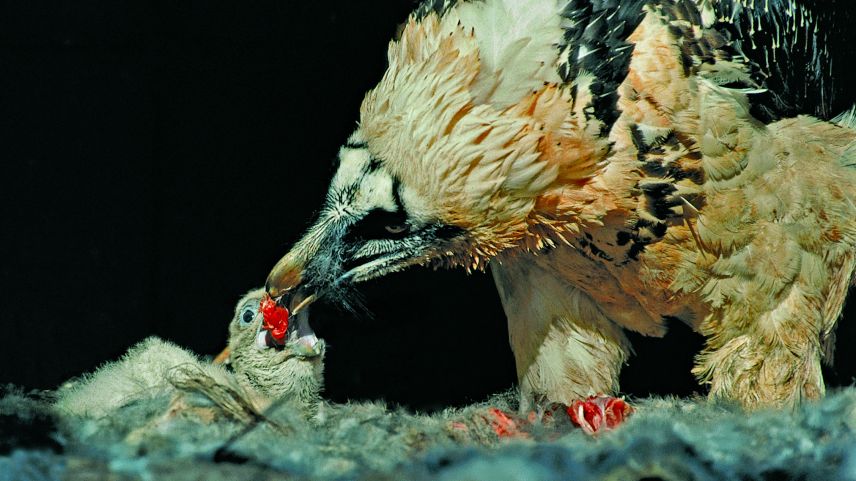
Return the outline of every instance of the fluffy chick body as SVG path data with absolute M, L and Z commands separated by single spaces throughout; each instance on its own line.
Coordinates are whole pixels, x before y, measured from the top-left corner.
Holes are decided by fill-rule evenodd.
M 107 363 L 94 372 L 68 382 L 58 390 L 55 407 L 65 414 L 90 418 L 103 418 L 136 401 L 172 395 L 173 399 L 164 417 L 170 418 L 178 414 L 192 413 L 203 420 L 209 420 L 222 414 L 247 422 L 256 414 L 264 411 L 274 401 L 286 399 L 289 406 L 308 414 L 316 408 L 323 383 L 323 340 L 317 357 L 310 358 L 288 355 L 286 351 L 257 347 L 255 337 L 261 327 L 262 317 L 257 311 L 264 292 L 261 288 L 246 294 L 236 305 L 235 314 L 229 325 L 229 345 L 231 370 L 224 365 L 207 362 L 188 350 L 153 336 L 132 347 L 120 360 Z M 159 418 L 153 423 L 157 425 L 164 420 Z

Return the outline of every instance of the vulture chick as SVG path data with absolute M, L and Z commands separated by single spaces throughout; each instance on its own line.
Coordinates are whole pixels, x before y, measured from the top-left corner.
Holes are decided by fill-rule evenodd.
M 831 354 L 833 334 L 856 263 L 856 132 L 847 121 L 826 121 L 832 91 L 824 33 L 809 10 L 791 0 L 627 0 L 433 0 L 420 5 L 388 48 L 388 71 L 363 100 L 358 127 L 338 153 L 338 166 L 316 223 L 273 268 L 266 285 L 269 294 L 290 309 L 322 297 L 346 303 L 352 285 L 415 265 L 462 266 L 469 270 L 491 268 L 506 314 L 525 410 L 535 401 L 569 403 L 594 393 L 617 393 L 619 370 L 630 351 L 625 331 L 664 336 L 666 319 L 680 319 L 708 338 L 693 373 L 710 386 L 710 396 L 736 400 L 747 407 L 788 406 L 824 395 L 820 361 Z
M 258 306 L 265 295 L 264 289 L 258 289 L 250 292 L 238 303 L 234 317 L 229 327 L 229 361 L 237 384 L 253 398 L 254 404 L 259 410 L 265 410 L 272 401 L 288 397 L 308 409 L 313 409 L 320 401 L 320 392 L 323 386 L 323 359 L 325 351 L 325 343 L 310 333 L 305 337 L 299 337 L 306 324 L 307 311 L 297 316 L 289 326 L 284 347 L 272 342 L 263 327 L 263 317 Z
M 175 396 L 165 417 L 181 412 L 193 411 L 209 419 L 211 402 L 219 409 L 239 419 L 249 420 L 253 413 L 263 412 L 273 401 L 286 398 L 307 412 L 313 411 L 319 401 L 322 384 L 324 341 L 316 339 L 309 349 L 296 338 L 299 321 L 292 324 L 285 346 L 270 346 L 265 343 L 259 304 L 265 294 L 263 288 L 248 292 L 238 303 L 229 328 L 229 370 L 225 364 L 206 362 L 194 354 L 172 343 L 153 337 L 145 340 L 130 349 L 120 360 L 106 364 L 93 373 L 71 381 L 59 389 L 55 406 L 63 413 L 92 418 L 106 417 L 132 402 L 171 394 Z M 207 401 L 200 403 L 187 398 L 187 394 L 201 394 Z

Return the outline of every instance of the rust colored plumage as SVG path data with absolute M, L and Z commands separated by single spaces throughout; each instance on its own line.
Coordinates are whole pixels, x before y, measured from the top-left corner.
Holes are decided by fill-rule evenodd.
M 423 7 L 388 48 L 389 70 L 362 103 L 359 128 L 342 151 L 342 161 L 321 219 L 272 273 L 267 287 L 277 296 L 296 288 L 317 290 L 387 274 L 413 264 L 459 265 L 469 269 L 491 268 L 506 312 L 524 403 L 543 400 L 568 404 L 592 394 L 618 391 L 618 374 L 629 349 L 624 330 L 663 336 L 665 317 L 680 318 L 709 339 L 694 371 L 711 389 L 711 396 L 736 399 L 748 407 L 792 404 L 824 394 L 820 363 L 828 349 L 856 263 L 856 133 L 851 125 L 798 116 L 765 122 L 758 119 L 752 96 L 764 91 L 729 33 L 719 28 L 715 16 L 752 7 L 739 1 L 728 11 L 721 2 L 666 0 L 615 7 L 600 46 L 585 33 L 600 27 L 599 2 L 528 1 L 523 8 L 509 0 L 479 2 L 450 2 L 436 11 Z M 405 215 L 409 231 L 399 239 L 347 241 L 347 232 L 376 210 Z M 593 55 L 625 67 L 610 70 L 591 63 Z M 347 270 L 328 257 L 358 264 Z M 575 34 L 584 17 L 591 23 Z

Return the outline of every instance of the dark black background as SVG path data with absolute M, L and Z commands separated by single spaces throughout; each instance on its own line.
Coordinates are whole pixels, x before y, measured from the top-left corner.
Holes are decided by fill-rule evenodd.
M 45 389 L 122 354 L 131 344 L 155 334 L 204 354 L 215 354 L 222 347 L 234 302 L 248 289 L 262 284 L 270 268 L 305 228 L 322 200 L 336 150 L 355 126 L 360 100 L 384 72 L 386 44 L 415 3 L 410 0 L 363 2 L 210 1 L 138 2 L 80 0 L 41 6 L 39 2 L 4 3 L 0 9 L 0 205 L 2 211 L 0 279 L 0 381 Z M 332 399 L 382 399 L 422 410 L 474 401 L 513 385 L 515 375 L 503 316 L 490 276 L 416 270 L 366 284 L 362 290 L 373 317 L 353 316 L 323 305 L 313 309 L 313 325 L 328 340 L 327 395 Z M 677 324 L 663 341 L 632 336 L 637 353 L 622 375 L 622 388 L 631 395 L 702 392 L 688 372 L 702 339 Z M 854 16 L 844 2 L 825 2 L 824 8 L 835 9 L 840 26 L 834 35 L 840 92 L 835 111 L 850 107 L 854 35 L 846 31 Z M 851 308 L 840 329 L 838 362 L 828 373 L 832 385 L 850 384 L 856 371 L 846 353 L 856 315 Z

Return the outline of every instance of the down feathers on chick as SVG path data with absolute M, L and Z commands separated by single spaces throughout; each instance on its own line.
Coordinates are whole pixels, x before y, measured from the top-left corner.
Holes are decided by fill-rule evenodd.
M 106 416 L 125 405 L 143 397 L 154 397 L 175 390 L 168 380 L 168 372 L 177 366 L 197 366 L 209 376 L 222 382 L 228 382 L 229 375 L 223 367 L 205 363 L 196 355 L 174 344 L 156 337 L 150 337 L 130 348 L 120 360 L 107 363 L 100 367 L 94 372 L 71 380 L 62 385 L 58 391 L 55 406 L 63 413 L 93 418 L 100 418 Z
M 264 410 L 272 401 L 287 397 L 309 409 L 320 402 L 320 393 L 323 387 L 323 362 L 326 346 L 323 340 L 316 340 L 312 350 L 303 350 L 297 335 L 298 316 L 292 317 L 292 326 L 285 347 L 260 346 L 258 339 L 262 329 L 263 317 L 259 310 L 260 301 L 266 295 L 264 289 L 256 289 L 248 293 L 236 307 L 235 315 L 229 326 L 229 362 L 234 373 L 235 380 L 247 393 L 251 392 L 258 410 Z
M 132 347 L 120 360 L 107 363 L 94 372 L 68 382 L 58 390 L 55 407 L 64 414 L 93 418 L 107 417 L 123 407 L 141 399 L 151 399 L 171 394 L 175 396 L 166 416 L 194 410 L 203 417 L 210 417 L 211 412 L 223 409 L 246 421 L 255 413 L 263 412 L 274 401 L 288 399 L 290 405 L 310 414 L 319 402 L 322 383 L 324 343 L 321 339 L 312 355 L 296 354 L 288 348 L 294 339 L 283 348 L 259 346 L 255 340 L 262 327 L 262 316 L 258 313 L 259 303 L 264 295 L 264 289 L 256 289 L 246 294 L 238 303 L 229 326 L 230 370 L 221 364 L 207 362 L 185 349 L 156 337 L 151 337 Z M 200 405 L 186 396 L 200 394 L 206 399 Z M 211 402 L 217 406 L 211 411 Z
M 595 0 L 436 0 L 423 2 L 388 49 L 388 71 L 361 104 L 359 126 L 339 152 L 339 164 L 317 221 L 272 270 L 265 287 L 285 305 L 322 296 L 345 304 L 352 285 L 415 265 L 490 267 L 506 313 L 525 410 L 535 401 L 569 403 L 592 393 L 617 393 L 619 372 L 629 352 L 625 329 L 651 336 L 664 336 L 666 318 L 678 318 L 708 338 L 693 372 L 710 387 L 710 396 L 734 399 L 748 407 L 789 406 L 825 393 L 819 364 L 831 351 L 833 334 L 856 263 L 856 136 L 853 123 L 824 121 L 831 92 L 824 64 L 829 60 L 824 31 L 816 26 L 817 18 L 794 0 L 633 0 L 622 2 Z

